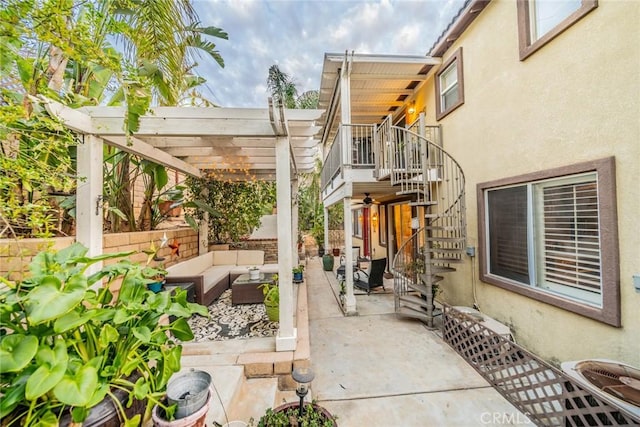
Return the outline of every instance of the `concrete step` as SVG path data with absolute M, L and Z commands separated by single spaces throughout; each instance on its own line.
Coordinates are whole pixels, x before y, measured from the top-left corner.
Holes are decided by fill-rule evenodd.
M 229 407 L 227 413 L 229 421 L 238 420 L 248 423 L 252 417 L 256 423 L 268 408 L 273 408 L 275 404 L 276 396 L 278 392 L 278 378 L 253 378 L 245 380 L 239 389 L 234 404 Z
M 207 425 L 214 425 L 213 421 L 223 425 L 226 421 L 225 413 L 234 401 L 238 390 L 244 381 L 244 368 L 241 366 L 235 366 L 231 365 L 225 366 L 197 366 L 196 369 L 207 372 L 212 376 L 212 395 L 209 402 L 209 409 L 206 420 Z M 190 364 L 185 364 L 183 359 L 183 370 L 187 370 L 191 368 L 184 366 Z

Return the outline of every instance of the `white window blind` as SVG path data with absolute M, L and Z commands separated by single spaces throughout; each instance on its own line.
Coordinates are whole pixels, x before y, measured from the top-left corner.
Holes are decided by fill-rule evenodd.
M 537 281 L 538 286 L 594 304 L 601 305 L 601 276 L 597 181 L 595 173 L 582 176 L 534 184 L 535 204 L 534 208 L 537 250 Z

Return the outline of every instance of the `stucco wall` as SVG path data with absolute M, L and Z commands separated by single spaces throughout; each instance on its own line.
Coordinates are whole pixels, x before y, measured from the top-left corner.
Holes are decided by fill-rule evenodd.
M 463 50 L 465 104 L 442 119 L 444 146 L 462 166 L 466 177 L 468 236 L 470 245 L 478 246 L 476 187 L 478 183 L 614 156 L 616 169 L 622 328 L 616 328 L 478 281 L 477 260 L 468 259 L 445 284 L 443 297 L 448 303 L 473 305 L 472 281 L 476 282 L 478 303 L 482 311 L 512 327 L 517 341 L 551 362 L 598 357 L 614 358 L 640 366 L 640 293 L 633 288 L 632 275 L 640 273 L 640 94 L 640 2 L 600 0 L 599 7 L 524 61 L 519 60 L 516 2 L 494 0 L 444 56 L 444 61 L 461 46 Z M 436 123 L 433 81 L 423 89 L 428 123 Z

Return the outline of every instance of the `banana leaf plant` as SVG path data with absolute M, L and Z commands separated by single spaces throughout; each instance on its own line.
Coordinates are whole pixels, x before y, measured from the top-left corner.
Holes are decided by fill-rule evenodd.
M 71 416 L 73 422 L 79 423 L 85 420 L 91 408 L 106 398 L 111 398 L 119 412 L 124 426 L 136 426 L 149 419 L 153 405 L 161 404 L 170 377 L 179 370 L 182 348 L 179 341 L 193 340 L 193 333 L 185 319 L 195 313 L 206 316 L 206 307 L 188 302 L 185 291 L 154 293 L 146 289 L 148 268 L 125 259 L 131 252 L 88 257 L 86 248 L 78 243 L 59 251 L 44 251 L 35 256 L 30 265 L 28 278 L 15 282 L 0 276 L 0 409 L 1 425 L 57 426 L 62 418 Z M 126 418 L 125 407 L 133 403 L 134 399 L 144 401 L 146 405 L 145 413 Z M 88 266 L 107 259 L 119 259 L 113 263 L 92 274 L 87 273 Z M 113 394 L 118 388 L 128 394 L 128 401 L 123 404 Z M 121 280 L 120 292 L 115 297 L 108 287 L 116 280 Z M 176 316 L 170 323 L 167 316 Z

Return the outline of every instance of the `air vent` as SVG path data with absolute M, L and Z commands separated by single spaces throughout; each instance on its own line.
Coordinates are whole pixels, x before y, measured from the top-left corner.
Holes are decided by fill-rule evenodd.
M 629 366 L 616 363 L 597 361 L 584 361 L 576 364 L 575 370 L 582 374 L 591 384 L 601 390 L 629 403 L 640 407 L 640 370 L 634 368 Z

